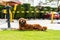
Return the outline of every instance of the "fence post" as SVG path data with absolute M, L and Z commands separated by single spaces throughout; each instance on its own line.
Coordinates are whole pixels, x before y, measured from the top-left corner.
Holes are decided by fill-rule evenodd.
M 53 19 L 54 13 L 52 10 L 51 15 L 51 23 L 53 23 Z

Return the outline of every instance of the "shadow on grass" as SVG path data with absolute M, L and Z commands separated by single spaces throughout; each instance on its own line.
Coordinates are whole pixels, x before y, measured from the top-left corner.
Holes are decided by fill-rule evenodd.
M 19 32 L 17 31 L 22 32 L 33 31 L 45 32 L 51 31 L 49 30 L 44 31 L 38 30 L 15 30 L 7 29 L 9 30 L 5 29 L 2 31 L 15 31 Z

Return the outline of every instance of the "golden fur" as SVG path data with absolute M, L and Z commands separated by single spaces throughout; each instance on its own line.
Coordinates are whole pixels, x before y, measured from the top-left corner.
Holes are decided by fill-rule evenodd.
M 42 26 L 38 24 L 27 24 L 25 19 L 24 18 L 20 18 L 19 21 L 19 30 L 37 30 L 46 31 L 47 29 L 47 27 L 46 26 Z

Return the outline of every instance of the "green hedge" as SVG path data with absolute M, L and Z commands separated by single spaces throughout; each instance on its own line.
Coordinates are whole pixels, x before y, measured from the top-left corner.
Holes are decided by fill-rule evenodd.
M 2 11 L 4 7 L 5 6 L 1 6 L 0 4 L 0 18 L 4 18 L 4 13 L 3 15 Z
M 20 3 L 17 7 L 17 9 L 14 13 L 13 10 L 14 12 L 14 6 L 11 7 L 11 10 L 13 14 L 13 18 L 18 19 L 22 17 L 25 18 L 43 18 L 45 16 L 42 16 L 46 14 L 46 10 L 48 13 L 50 11 L 55 11 L 57 9 L 55 8 L 50 8 L 49 6 L 47 7 L 41 7 L 41 9 L 38 8 L 30 5 L 31 4 L 24 3 L 26 4 L 21 5 Z M 0 6 L 0 13 L 4 7 L 2 6 Z M 0 17 L 4 18 L 4 14 L 0 14 L 1 16 Z M 53 10 L 51 10 L 51 9 L 52 9 Z

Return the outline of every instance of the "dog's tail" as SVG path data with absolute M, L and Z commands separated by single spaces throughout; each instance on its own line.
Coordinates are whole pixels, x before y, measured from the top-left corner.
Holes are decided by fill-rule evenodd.
M 43 31 L 46 31 L 47 29 L 47 27 L 45 26 L 43 26 Z

